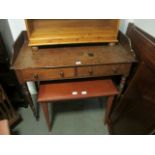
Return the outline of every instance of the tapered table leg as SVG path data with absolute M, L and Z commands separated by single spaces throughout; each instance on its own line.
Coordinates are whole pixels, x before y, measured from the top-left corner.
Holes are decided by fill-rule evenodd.
M 109 122 L 110 118 L 109 118 L 112 106 L 113 102 L 114 96 L 109 96 L 108 99 L 106 107 L 105 114 L 104 124 L 107 124 Z
M 126 80 L 126 78 L 127 77 L 123 76 L 122 75 L 119 87 L 119 90 L 120 94 L 123 92 Z
M 51 131 L 51 126 L 49 114 L 48 103 L 40 103 L 44 114 L 44 116 L 46 120 L 46 121 L 49 131 Z
M 31 110 L 32 110 L 33 114 L 35 117 L 36 119 L 36 110 L 34 105 L 30 94 L 26 83 L 22 85 L 22 90 L 27 101 L 30 106 Z

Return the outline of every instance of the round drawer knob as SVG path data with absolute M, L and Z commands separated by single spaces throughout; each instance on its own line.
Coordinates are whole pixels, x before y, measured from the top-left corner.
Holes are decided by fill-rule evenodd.
M 39 77 L 38 74 L 34 74 L 33 78 L 36 80 L 38 80 Z
M 94 57 L 94 53 L 92 52 L 88 52 L 88 56 L 93 57 Z
M 90 70 L 88 71 L 89 75 L 93 75 L 93 70 Z
M 64 77 L 64 72 L 62 71 L 59 73 L 61 77 Z
M 117 68 L 114 68 L 112 69 L 114 74 L 118 73 L 117 72 Z

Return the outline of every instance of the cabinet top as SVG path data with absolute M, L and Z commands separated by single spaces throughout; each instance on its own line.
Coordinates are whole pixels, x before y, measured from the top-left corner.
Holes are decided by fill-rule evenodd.
M 97 65 L 116 64 L 127 63 L 131 63 L 135 61 L 135 60 L 131 53 L 125 49 L 122 45 L 118 44 L 113 47 L 107 46 L 86 46 L 76 47 L 78 46 L 72 47 L 55 47 L 46 49 L 44 48 L 39 49 L 37 52 L 32 51 L 31 47 L 28 47 L 27 42 L 24 42 L 24 43 L 16 57 L 16 58 L 12 65 L 12 69 L 16 69 L 43 68 L 50 68 L 67 67 L 84 66 Z M 80 61 L 82 63 L 78 64 L 77 63 L 75 63 Z

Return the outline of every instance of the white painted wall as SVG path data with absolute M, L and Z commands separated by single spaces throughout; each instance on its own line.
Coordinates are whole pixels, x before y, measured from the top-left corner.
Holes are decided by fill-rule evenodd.
M 12 34 L 14 41 L 16 40 L 22 30 L 26 30 L 26 28 L 25 23 L 23 19 L 8 19 L 8 21 Z
M 121 19 L 120 24 L 120 29 L 124 34 L 126 32 L 127 28 L 129 22 L 133 23 L 135 21 L 132 19 Z
M 8 53 L 10 57 L 12 56 L 13 52 L 13 47 L 14 41 L 12 36 L 12 32 L 11 32 L 9 24 L 7 19 L 0 19 L 0 32 L 4 41 L 5 46 Z
M 140 19 L 122 19 L 120 22 L 120 30 L 124 33 L 125 33 L 129 22 L 133 22 L 134 23 L 138 26 L 143 29 L 150 34 L 155 37 L 155 19 L 145 19 L 147 20 L 143 19 L 139 20 Z M 21 31 L 26 29 L 24 20 L 22 19 L 8 19 L 8 21 L 12 34 L 14 41 L 16 40 Z M 37 92 L 36 91 L 34 87 L 34 84 L 31 82 L 28 83 L 28 84 L 30 92 L 33 94 Z
M 124 33 L 126 32 L 127 26 L 129 22 L 131 22 L 135 24 L 137 26 L 153 36 L 154 38 L 155 36 L 155 19 L 122 19 L 120 23 L 120 30 Z
M 141 28 L 145 31 L 149 33 L 150 34 L 155 37 L 155 19 L 138 19 L 134 20 L 135 25 L 136 25 Z

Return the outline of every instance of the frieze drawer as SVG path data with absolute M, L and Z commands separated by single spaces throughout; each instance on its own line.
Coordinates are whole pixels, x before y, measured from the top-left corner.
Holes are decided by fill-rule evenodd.
M 77 76 L 80 77 L 89 76 L 87 77 L 92 76 L 105 76 L 120 75 L 126 75 L 126 76 L 128 75 L 130 70 L 131 64 L 115 64 L 117 65 L 113 64 L 115 65 L 105 65 L 97 66 L 81 67 L 77 68 Z
M 39 80 L 37 81 L 48 80 L 57 79 L 70 78 L 74 77 L 75 73 L 74 75 L 74 68 L 60 68 L 58 69 L 28 69 L 22 70 L 22 76 L 25 80 L 34 81 Z

